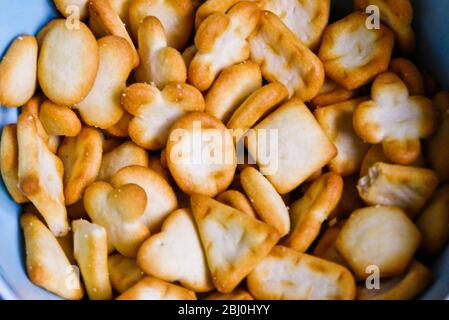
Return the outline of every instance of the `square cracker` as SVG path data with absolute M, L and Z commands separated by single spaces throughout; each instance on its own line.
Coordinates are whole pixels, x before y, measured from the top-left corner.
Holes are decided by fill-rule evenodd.
M 255 127 L 248 134 L 247 147 L 250 153 L 256 161 L 261 171 L 281 194 L 285 194 L 293 190 L 315 172 L 325 166 L 337 153 L 335 146 L 329 140 L 310 111 L 300 99 L 292 99 L 276 110 Z M 277 151 L 275 145 L 271 144 L 269 139 L 274 139 L 276 135 L 271 130 L 277 130 Z M 267 135 L 265 140 L 263 134 Z

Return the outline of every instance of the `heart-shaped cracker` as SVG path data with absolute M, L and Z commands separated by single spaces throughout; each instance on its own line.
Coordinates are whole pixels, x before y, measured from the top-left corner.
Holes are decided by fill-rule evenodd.
M 161 232 L 152 236 L 144 242 L 139 250 L 137 258 L 137 263 L 145 272 L 165 281 L 174 282 L 176 281 L 185 287 L 196 292 L 207 292 L 214 288 L 201 243 L 192 214 L 189 209 L 179 209 L 172 213 L 164 222 Z
M 218 291 L 228 293 L 232 291 L 242 280 L 269 252 L 280 238 L 279 233 L 271 226 L 255 219 L 246 214 L 206 196 L 198 195 L 191 196 L 191 203 L 192 211 L 196 221 L 198 229 L 214 284 Z
M 166 144 L 170 128 L 178 119 L 188 112 L 197 111 L 203 111 L 205 106 L 203 97 L 197 89 L 185 83 L 170 83 L 161 91 L 156 87 L 151 85 L 140 83 L 132 85 L 126 89 L 122 95 L 121 102 L 124 108 L 135 117 L 129 123 L 128 129 L 130 137 L 134 142 L 143 147 L 152 150 L 157 150 L 163 148 Z
M 71 205 L 80 200 L 85 189 L 89 185 L 97 178 L 100 168 L 102 160 L 102 150 L 103 136 L 99 130 L 85 126 L 76 137 L 70 138 L 65 138 L 58 151 L 58 155 L 64 164 L 64 187 L 65 201 L 66 205 Z
M 50 229 L 55 236 L 63 236 L 69 231 L 69 227 L 64 199 L 63 188 L 63 163 L 57 156 L 50 151 L 45 141 L 39 134 L 38 126 L 41 125 L 38 117 L 33 115 L 28 110 L 23 110 L 19 117 L 17 124 L 17 135 L 19 155 L 18 162 L 18 174 L 20 189 L 23 193 L 35 206 L 42 215 Z
M 147 199 L 145 191 L 140 187 L 134 184 L 128 184 L 115 189 L 109 184 L 105 182 L 95 182 L 88 187 L 84 194 L 84 204 L 89 216 L 93 222 L 105 228 L 107 232 L 108 236 L 109 249 L 114 248 L 124 256 L 132 258 L 136 256 L 138 249 L 142 243 L 150 234 L 149 230 L 140 220 L 147 204 Z
M 24 233 L 26 254 L 26 267 L 29 278 L 33 283 L 50 291 L 66 299 L 77 300 L 83 298 L 83 289 L 80 280 L 80 278 L 64 253 L 56 238 L 34 214 L 26 213 L 20 217 L 20 223 Z

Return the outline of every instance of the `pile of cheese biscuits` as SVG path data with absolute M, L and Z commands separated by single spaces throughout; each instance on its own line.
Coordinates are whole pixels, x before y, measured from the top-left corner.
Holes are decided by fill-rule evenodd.
M 53 0 L 63 17 L 50 21 L 36 36 L 22 35 L 14 40 L 0 63 L 0 106 L 21 107 L 17 123 L 3 127 L 0 153 L 2 180 L 13 199 L 24 206 L 20 220 L 25 240 L 26 269 L 31 282 L 66 299 L 359 299 L 411 299 L 424 291 L 433 279 L 426 264 L 441 252 L 449 237 L 449 92 L 439 92 L 436 82 L 407 59 L 417 46 L 412 26 L 413 10 L 409 0 L 354 0 L 354 12 L 330 25 L 330 0 Z M 219 150 L 226 161 L 191 161 L 191 143 L 204 151 Z M 382 21 L 376 27 L 366 9 L 375 5 Z M 258 133 L 275 131 L 278 144 L 267 143 Z M 242 162 L 236 149 L 242 140 L 247 153 Z

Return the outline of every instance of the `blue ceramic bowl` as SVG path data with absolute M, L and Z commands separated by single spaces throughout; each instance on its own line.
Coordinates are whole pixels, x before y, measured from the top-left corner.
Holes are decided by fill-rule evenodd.
M 20 208 L 9 196 L 2 183 L 0 183 L 0 297 L 4 299 L 59 299 L 56 296 L 34 285 L 28 280 L 24 266 L 22 237 L 19 225 L 19 218 Z M 415 28 L 418 32 L 419 42 L 418 60 L 422 67 L 434 75 L 444 89 L 449 90 L 449 0 L 415 0 Z M 2 56 L 12 40 L 19 35 L 24 33 L 35 34 L 48 21 L 57 15 L 51 0 L 0 0 L 1 7 L 0 14 L 0 56 Z M 433 285 L 420 297 L 424 299 L 445 299 L 449 297 L 449 245 L 443 254 L 432 265 L 435 277 Z M 16 122 L 17 116 L 17 109 L 0 108 L 0 128 L 9 123 Z M 353 0 L 340 0 L 333 3 L 333 12 L 338 16 L 346 14 Z

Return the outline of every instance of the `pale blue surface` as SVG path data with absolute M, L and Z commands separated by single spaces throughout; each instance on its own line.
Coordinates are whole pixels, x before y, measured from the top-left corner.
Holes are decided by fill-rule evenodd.
M 26 275 L 23 262 L 23 251 L 21 234 L 18 222 L 19 208 L 10 198 L 0 182 L 0 296 L 6 299 L 53 299 L 57 297 L 31 284 Z M 449 89 L 449 0 L 415 0 L 416 27 L 420 38 L 419 49 L 420 63 L 428 69 L 439 81 L 443 88 Z M 50 0 L 0 0 L 0 57 L 14 37 L 24 33 L 34 33 L 56 14 Z M 445 299 L 449 293 L 449 247 L 447 247 L 443 255 L 436 261 L 434 266 L 435 280 L 433 286 L 423 295 L 422 299 Z M 8 123 L 15 122 L 17 115 L 17 109 L 0 108 L 0 127 Z M 344 7 L 339 3 L 347 5 L 353 1 L 350 0 L 339 0 L 338 9 Z

